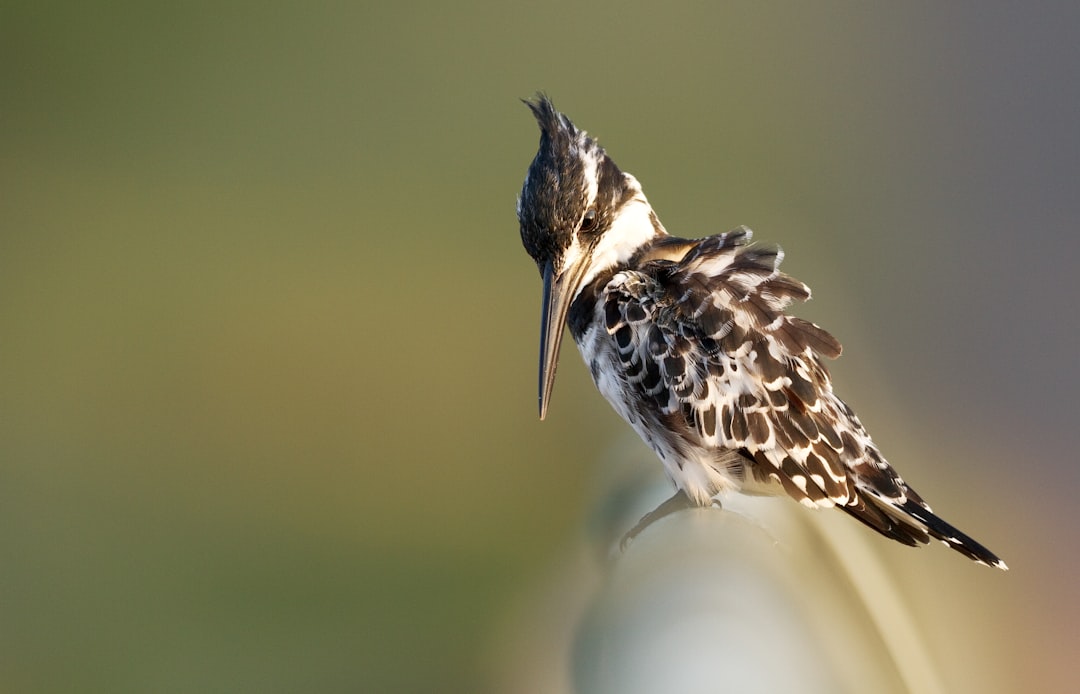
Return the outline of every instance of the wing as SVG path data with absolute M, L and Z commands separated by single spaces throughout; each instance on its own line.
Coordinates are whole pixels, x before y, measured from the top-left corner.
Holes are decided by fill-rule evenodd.
M 854 412 L 835 395 L 823 359 L 840 356 L 841 344 L 817 325 L 784 313 L 790 303 L 810 298 L 808 286 L 780 272 L 781 250 L 749 244 L 750 229 L 742 228 L 699 241 L 678 260 L 656 260 L 615 275 L 602 294 L 607 330 L 612 337 L 629 379 L 689 440 L 687 444 L 741 453 L 756 481 L 777 483 L 792 497 L 810 507 L 838 506 L 884 535 L 910 545 L 927 543 L 931 534 L 978 560 L 985 560 L 959 547 L 973 545 L 995 559 L 988 551 L 936 517 L 883 458 Z

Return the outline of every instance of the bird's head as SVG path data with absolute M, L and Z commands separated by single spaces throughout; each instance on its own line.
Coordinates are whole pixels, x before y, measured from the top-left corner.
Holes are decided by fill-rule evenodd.
M 537 265 L 543 279 L 543 294 L 539 386 L 540 418 L 545 416 L 555 375 L 560 345 L 569 308 L 582 289 L 602 272 L 629 260 L 633 253 L 664 231 L 635 178 L 619 169 L 598 143 L 556 110 L 548 98 L 541 95 L 536 100 L 525 102 L 533 113 L 541 130 L 539 149 L 528 170 L 517 207 L 523 245 Z

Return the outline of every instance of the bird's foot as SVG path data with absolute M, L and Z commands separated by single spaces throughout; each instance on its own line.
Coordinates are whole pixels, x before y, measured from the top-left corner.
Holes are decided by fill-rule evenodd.
M 619 543 L 619 550 L 625 550 L 631 541 L 652 524 L 675 512 L 696 506 L 682 490 L 677 490 L 674 495 L 663 502 L 653 510 L 647 513 L 628 531 L 624 534 Z M 714 500 L 714 504 L 719 506 L 719 501 Z

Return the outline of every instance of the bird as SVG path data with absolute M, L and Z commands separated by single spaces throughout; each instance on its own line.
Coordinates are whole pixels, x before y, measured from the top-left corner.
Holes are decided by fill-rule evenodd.
M 543 278 L 538 393 L 540 420 L 547 415 L 564 331 L 569 330 L 600 393 L 658 456 L 675 488 L 674 495 L 645 517 L 623 538 L 624 543 L 659 518 L 682 508 L 719 505 L 726 494 L 788 495 L 810 509 L 838 508 L 882 535 L 909 546 L 926 545 L 933 538 L 980 564 L 1007 570 L 1004 560 L 938 516 L 889 464 L 853 410 L 835 394 L 825 360 L 839 357 L 842 344 L 822 327 L 787 313 L 790 304 L 810 299 L 809 286 L 778 270 L 784 254 L 778 246 L 755 243 L 746 226 L 695 240 L 669 235 L 634 176 L 620 169 L 595 139 L 557 110 L 548 96 L 541 93 L 524 100 L 540 128 L 539 148 L 529 167 L 516 205 L 521 241 Z

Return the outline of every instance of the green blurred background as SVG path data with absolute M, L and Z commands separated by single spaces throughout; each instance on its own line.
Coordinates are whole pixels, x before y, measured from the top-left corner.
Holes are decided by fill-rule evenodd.
M 942 514 L 999 552 L 1014 570 L 998 576 L 937 547 L 918 553 L 881 543 L 949 680 L 961 691 L 1065 691 L 1075 680 L 1079 468 L 1075 460 L 1078 223 L 1080 219 L 1080 12 L 1074 6 L 949 3 L 776 5 L 695 3 L 400 4 L 6 2 L 0 8 L 0 689 L 13 692 L 494 691 L 526 671 L 537 612 L 580 597 L 562 572 L 604 483 L 595 464 L 626 431 L 593 388 L 572 349 L 565 354 L 548 423 L 538 424 L 534 391 L 540 280 L 519 244 L 513 204 L 538 136 L 521 98 L 543 89 L 641 182 L 670 232 L 694 237 L 746 224 L 787 250 L 786 270 L 812 285 L 816 299 L 799 312 L 829 327 L 846 345 L 833 377 L 894 463 Z

